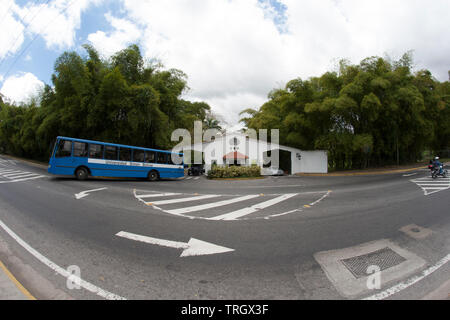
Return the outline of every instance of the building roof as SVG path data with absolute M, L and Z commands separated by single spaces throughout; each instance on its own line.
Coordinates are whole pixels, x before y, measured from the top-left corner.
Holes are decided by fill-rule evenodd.
M 248 156 L 241 153 L 237 151 L 233 151 L 235 152 L 230 152 L 223 156 L 223 159 L 246 159 L 250 158 Z

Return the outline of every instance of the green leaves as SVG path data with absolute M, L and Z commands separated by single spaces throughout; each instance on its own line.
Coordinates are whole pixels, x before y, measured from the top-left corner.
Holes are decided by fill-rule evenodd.
M 413 64 L 412 53 L 408 52 L 398 61 L 391 62 L 380 57 L 370 57 L 361 61 L 359 65 L 353 65 L 342 59 L 339 64 L 339 72 L 328 72 L 319 77 L 303 80 L 299 78 L 289 81 L 284 89 L 272 90 L 268 96 L 268 101 L 261 106 L 259 110 L 244 110 L 248 117 L 241 120 L 250 128 L 256 129 L 271 128 L 280 128 L 280 143 L 305 149 L 324 149 L 329 151 L 329 161 L 332 168 L 345 169 L 396 163 L 397 159 L 401 162 L 413 161 L 420 157 L 423 150 L 427 148 L 447 148 L 450 144 L 450 83 L 438 83 L 428 70 L 420 70 L 415 75 L 411 74 Z
M 56 61 L 52 80 L 54 87 L 46 86 L 39 96 L 39 108 L 31 102 L 26 106 L 7 105 L 0 101 L 0 151 L 42 160 L 47 160 L 54 140 L 58 135 L 62 135 L 148 147 L 169 148 L 173 145 L 170 139 L 171 131 L 177 128 L 191 128 L 196 120 L 207 122 L 212 127 L 221 127 L 213 114 L 209 113 L 210 106 L 202 102 L 192 103 L 181 99 L 181 94 L 187 89 L 187 75 L 178 69 L 163 70 L 161 65 L 149 65 L 144 62 L 138 46 L 133 45 L 117 53 L 109 60 L 102 59 L 100 54 L 90 45 L 83 45 L 88 55 L 82 58 L 77 52 L 65 52 Z

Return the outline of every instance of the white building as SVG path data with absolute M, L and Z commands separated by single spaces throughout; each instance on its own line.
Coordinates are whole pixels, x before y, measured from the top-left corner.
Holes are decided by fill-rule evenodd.
M 226 135 L 213 137 L 213 141 L 209 142 L 194 144 L 189 148 L 185 148 L 184 152 L 191 150 L 203 153 L 206 173 L 210 169 L 212 165 L 241 165 L 246 166 L 257 165 L 262 168 L 272 165 L 268 163 L 268 157 L 275 156 L 278 151 L 279 157 L 279 168 L 288 174 L 303 173 L 328 173 L 328 160 L 326 151 L 305 151 L 298 149 L 251 138 L 244 134 L 240 133 L 227 133 Z M 274 160 L 271 164 L 277 164 Z M 265 174 L 264 168 L 261 174 Z

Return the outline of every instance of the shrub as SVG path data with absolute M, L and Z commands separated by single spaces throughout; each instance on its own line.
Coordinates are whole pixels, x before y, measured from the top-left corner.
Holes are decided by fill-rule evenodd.
M 253 177 L 259 177 L 261 174 L 261 169 L 259 166 L 243 167 L 237 166 L 221 167 L 217 166 L 208 171 L 208 178 L 230 178 Z

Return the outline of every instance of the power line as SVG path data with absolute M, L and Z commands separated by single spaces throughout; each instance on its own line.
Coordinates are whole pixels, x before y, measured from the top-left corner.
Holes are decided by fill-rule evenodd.
M 8 14 L 13 6 L 14 2 L 13 0 L 10 4 L 9 8 L 8 9 L 4 15 L 3 16 L 1 20 L 0 21 L 1 24 L 3 22 L 5 18 Z
M 0 64 L 0 68 L 7 57 L 7 53 L 13 49 L 17 42 L 17 41 L 20 37 L 20 35 L 25 33 L 27 29 L 40 11 L 42 10 L 42 6 L 39 10 L 37 10 L 33 17 L 30 19 L 29 23 L 25 25 L 25 23 L 24 21 L 31 11 L 32 10 L 29 10 L 22 20 L 19 16 L 19 18 L 21 21 L 25 26 L 25 27 L 22 32 L 21 31 L 13 41 L 13 43 L 10 47 L 6 52 L 4 57 L 1 59 Z M 50 0 L 47 0 L 44 6 L 47 5 Z M 38 4 L 36 5 L 41 5 L 42 3 Z
M 38 33 L 37 33 L 27 46 L 22 50 L 13 62 L 8 70 L 4 76 L 5 80 L 11 70 L 17 62 L 21 57 L 28 49 L 42 32 L 46 30 L 50 24 L 52 24 L 58 17 L 66 12 L 76 1 L 77 0 L 71 0 L 64 10 L 62 11 L 52 20 Z

